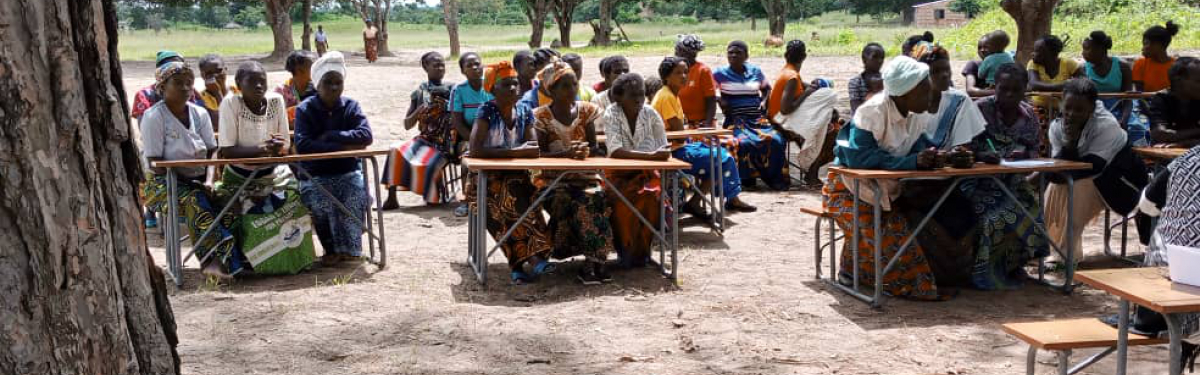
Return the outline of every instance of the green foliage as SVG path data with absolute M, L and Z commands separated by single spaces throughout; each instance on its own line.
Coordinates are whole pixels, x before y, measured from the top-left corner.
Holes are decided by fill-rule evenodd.
M 1064 55 L 1078 57 L 1081 48 L 1080 43 L 1092 30 L 1103 30 L 1114 38 L 1114 48 L 1110 53 L 1117 55 L 1138 55 L 1141 49 L 1141 34 L 1150 26 L 1163 24 L 1170 19 L 1180 25 L 1182 31 L 1174 39 L 1171 48 L 1177 50 L 1200 48 L 1200 10 L 1175 0 L 1137 0 L 1135 4 L 1130 3 L 1102 13 L 1085 12 L 1079 9 L 1067 10 L 1057 9 L 1052 29 L 1056 35 L 1071 37 L 1065 48 Z M 1017 40 L 1017 28 L 1011 17 L 1001 9 L 992 9 L 960 28 L 951 30 L 944 35 L 938 34 L 938 41 L 961 58 L 974 58 L 975 45 L 980 36 L 997 29 L 1003 29 L 1011 35 L 1013 40 Z M 1125 0 L 1066 0 L 1063 4 L 1073 7 L 1077 1 L 1092 1 L 1094 6 L 1103 6 L 1116 2 L 1120 3 Z M 1016 49 L 1015 41 L 1010 49 Z
M 970 16 L 974 16 L 982 14 L 989 10 L 996 8 L 998 5 L 998 1 L 988 0 L 953 0 L 948 8 L 952 11 L 969 15 Z
M 251 29 L 257 29 L 260 22 L 265 22 L 265 8 L 261 5 L 252 5 L 241 9 L 233 18 L 234 22 Z

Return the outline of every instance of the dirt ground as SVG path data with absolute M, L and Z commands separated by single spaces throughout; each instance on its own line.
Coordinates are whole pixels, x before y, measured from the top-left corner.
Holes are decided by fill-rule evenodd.
M 677 287 L 650 269 L 614 272 L 615 283 L 593 287 L 580 286 L 573 278 L 578 261 L 559 266 L 559 272 L 534 285 L 512 286 L 507 280 L 506 264 L 501 254 L 491 258 L 488 287 L 480 286 L 465 261 L 467 220 L 453 217 L 450 207 L 424 207 L 417 195 L 402 193 L 402 209 L 385 213 L 389 262 L 385 270 L 372 266 L 318 269 L 289 277 L 253 278 L 218 287 L 204 286 L 194 260 L 188 265 L 185 286 L 171 296 L 181 340 L 179 348 L 185 374 L 891 374 L 1022 374 L 1027 346 L 1000 331 L 1001 323 L 1099 316 L 1117 311 L 1115 298 L 1083 286 L 1070 296 L 1034 284 L 1008 293 L 965 290 L 953 301 L 934 303 L 891 300 L 878 311 L 814 279 L 812 218 L 800 213 L 800 207 L 820 207 L 819 192 L 796 188 L 788 192 L 746 191 L 743 199 L 760 207 L 757 213 L 731 215 L 730 228 L 722 239 L 697 226 L 683 228 Z M 414 136 L 401 127 L 410 92 L 424 79 L 415 50 L 368 65 L 359 55 L 351 57 L 346 94 L 362 103 L 376 133 L 376 148 Z M 862 66 L 856 57 L 812 57 L 801 70 L 805 78 L 832 77 L 844 100 L 846 83 Z M 1165 374 L 1166 347 L 1132 349 L 1131 374 Z M 152 63 L 124 63 L 126 88 L 129 95 L 153 81 Z M 1103 267 L 1101 228 L 1095 222 L 1085 238 L 1090 267 Z M 659 58 L 632 58 L 633 71 L 654 75 Z M 783 66 L 782 59 L 756 59 L 770 78 Z M 1114 362 L 1110 357 L 1084 374 L 1113 373 Z M 287 77 L 280 64 L 270 64 L 270 83 L 277 84 Z M 150 235 L 155 260 L 165 265 L 159 234 Z M 1052 373 L 1053 355 L 1041 353 L 1039 373 Z M 599 81 L 595 60 L 587 61 L 585 82 Z M 721 66 L 723 58 L 711 52 L 701 59 L 711 66 Z M 452 67 L 448 79 L 458 81 L 462 76 Z M 1079 359 L 1095 351 L 1081 351 L 1072 358 Z M 230 80 L 238 62 L 229 62 Z

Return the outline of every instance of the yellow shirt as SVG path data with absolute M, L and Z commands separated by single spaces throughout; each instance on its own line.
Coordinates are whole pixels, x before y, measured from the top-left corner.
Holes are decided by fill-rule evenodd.
M 1060 64 L 1057 76 L 1051 77 L 1040 64 L 1038 64 L 1031 60 L 1027 65 L 1027 70 L 1037 72 L 1041 81 L 1048 84 L 1058 84 L 1063 83 L 1071 79 L 1080 66 L 1075 60 L 1068 58 L 1060 58 Z M 1041 96 L 1034 96 L 1031 100 L 1034 105 L 1040 107 L 1057 107 L 1059 104 L 1059 100 L 1053 97 Z
M 663 119 L 664 123 L 672 119 L 678 119 L 684 122 L 687 121 L 683 111 L 682 104 L 676 94 L 667 87 L 663 87 L 656 94 L 652 100 L 651 105 Z

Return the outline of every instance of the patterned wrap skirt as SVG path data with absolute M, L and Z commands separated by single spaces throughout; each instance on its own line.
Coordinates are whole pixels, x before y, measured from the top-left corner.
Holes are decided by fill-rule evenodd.
M 787 141 L 775 130 L 768 124 L 762 123 L 756 118 L 729 118 L 726 127 L 732 127 L 734 136 L 738 141 L 738 165 L 740 177 L 744 179 L 759 178 L 773 188 L 786 189 L 790 184 L 787 157 Z
M 653 231 L 657 227 L 647 227 L 636 215 L 634 210 L 642 215 L 654 226 L 658 225 L 662 208 L 659 201 L 661 190 L 661 181 L 657 173 L 649 171 L 608 171 L 605 176 L 612 184 L 609 188 L 616 191 L 608 194 L 608 204 L 612 210 L 611 223 L 615 248 L 622 259 L 628 259 L 636 263 L 647 258 L 650 254 L 655 238 Z M 633 210 L 616 196 L 617 191 L 633 204 Z
M 178 215 L 185 223 L 193 241 L 211 228 L 212 232 L 201 242 L 195 246 L 196 255 L 202 260 L 215 259 L 228 274 L 235 275 L 243 270 L 247 264 L 230 229 L 234 222 L 233 215 L 226 215 L 219 223 L 214 220 L 220 209 L 214 205 L 213 201 L 202 185 L 194 181 L 179 179 L 177 185 Z M 170 198 L 165 175 L 148 175 L 142 191 L 147 209 L 163 214 L 163 225 L 170 225 L 170 219 L 165 216 Z
M 613 212 L 609 206 L 603 189 L 593 181 L 576 181 L 568 181 L 556 187 L 549 193 L 546 209 L 550 218 L 547 227 L 552 240 L 553 256 L 559 259 L 582 255 L 592 262 L 604 262 L 613 250 L 613 232 L 610 220 Z
M 442 202 L 443 176 L 444 168 L 449 162 L 447 156 L 438 149 L 437 145 L 420 137 L 416 137 L 409 141 L 393 148 L 389 151 L 382 179 L 383 185 L 394 186 L 403 191 L 411 191 L 422 196 L 425 202 L 431 204 L 437 204 Z
M 536 256 L 547 259 L 552 249 L 545 220 L 539 212 L 534 212 L 523 221 L 518 223 L 518 219 L 530 208 L 537 192 L 527 172 L 506 172 L 492 171 L 487 174 L 487 231 L 495 238 L 500 238 L 514 226 L 518 226 L 501 246 L 511 268 L 518 269 L 531 257 Z M 477 205 L 476 198 L 476 187 L 477 173 L 473 172 L 469 175 L 466 191 L 467 201 L 473 206 Z
M 362 256 L 362 239 L 365 221 L 370 204 L 370 200 L 361 171 L 356 170 L 345 174 L 324 176 L 313 176 L 308 180 L 301 180 L 300 185 L 301 200 L 310 210 L 315 232 L 326 254 L 334 253 L 352 256 Z M 354 216 L 349 216 L 319 189 L 324 188 L 346 207 Z

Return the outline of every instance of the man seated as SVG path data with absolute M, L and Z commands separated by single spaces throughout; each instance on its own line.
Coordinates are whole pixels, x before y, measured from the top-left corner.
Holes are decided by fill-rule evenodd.
M 1168 74 L 1171 82 L 1171 88 L 1159 92 L 1149 99 L 1148 117 L 1151 123 L 1151 137 L 1155 146 L 1164 147 L 1182 147 L 1187 148 L 1200 144 L 1200 59 L 1192 57 L 1180 57 L 1171 67 Z

